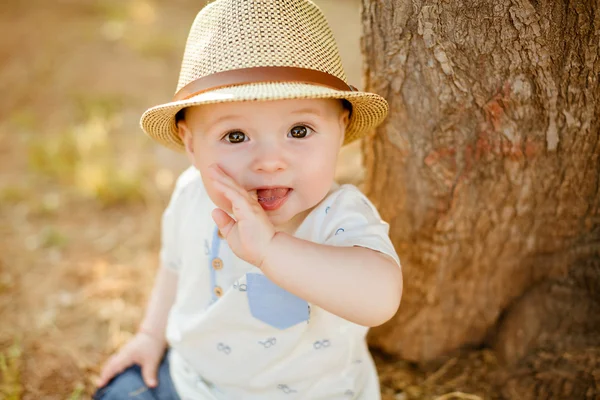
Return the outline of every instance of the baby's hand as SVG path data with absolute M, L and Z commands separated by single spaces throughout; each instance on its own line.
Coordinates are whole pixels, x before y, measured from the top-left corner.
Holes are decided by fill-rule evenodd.
M 231 203 L 233 219 L 223 209 L 216 209 L 212 212 L 212 216 L 221 233 L 226 239 L 233 252 L 242 259 L 260 268 L 268 247 L 276 232 L 266 213 L 256 199 L 252 198 L 248 192 L 237 184 L 232 178 L 227 175 L 217 166 L 210 166 L 210 174 L 215 188 L 223 194 Z
M 145 332 L 139 332 L 122 348 L 105 363 L 97 383 L 98 387 L 103 387 L 115 376 L 129 367 L 135 364 L 140 365 L 143 379 L 146 385 L 151 388 L 157 386 L 157 374 L 158 368 L 166 348 L 166 341 L 157 339 Z

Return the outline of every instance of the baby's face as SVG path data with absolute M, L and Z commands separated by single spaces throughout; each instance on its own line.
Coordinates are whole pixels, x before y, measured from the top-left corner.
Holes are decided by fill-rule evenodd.
M 209 196 L 218 207 L 230 212 L 230 203 L 215 190 L 208 173 L 208 167 L 215 163 L 257 200 L 276 227 L 285 228 L 287 224 L 294 226 L 304 217 L 305 212 L 313 208 L 325 197 L 332 186 L 338 152 L 343 142 L 345 129 L 348 121 L 348 111 L 344 110 L 339 100 L 321 99 L 303 99 L 254 102 L 224 103 L 198 106 L 186 110 L 186 118 L 178 126 L 191 161 L 200 172 Z

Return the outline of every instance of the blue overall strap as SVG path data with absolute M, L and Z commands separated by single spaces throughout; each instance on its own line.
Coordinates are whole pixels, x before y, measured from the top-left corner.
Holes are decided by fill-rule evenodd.
M 208 266 L 210 271 L 211 277 L 211 283 L 212 303 L 216 302 L 218 298 L 215 293 L 215 287 L 217 286 L 216 281 L 216 271 L 213 265 L 213 260 L 219 256 L 220 240 L 218 228 L 216 225 L 213 232 L 213 236 L 211 244 L 211 249 Z

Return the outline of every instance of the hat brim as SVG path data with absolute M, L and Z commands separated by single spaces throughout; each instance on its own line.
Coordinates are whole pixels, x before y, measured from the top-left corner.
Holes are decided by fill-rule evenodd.
M 364 136 L 384 120 L 388 111 L 388 104 L 384 98 L 376 94 L 366 92 L 350 91 L 341 91 L 322 86 L 300 83 L 278 83 L 264 82 L 221 88 L 199 94 L 186 100 L 172 102 L 150 108 L 142 115 L 140 123 L 145 133 L 161 144 L 176 151 L 184 151 L 184 145 L 179 137 L 175 120 L 175 116 L 182 108 L 206 104 L 246 101 L 266 101 L 292 99 L 345 99 L 352 104 L 352 114 L 346 132 L 344 146 Z

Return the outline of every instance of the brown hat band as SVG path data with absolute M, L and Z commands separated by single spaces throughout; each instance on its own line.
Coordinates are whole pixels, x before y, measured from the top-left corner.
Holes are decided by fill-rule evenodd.
M 180 89 L 174 96 L 174 101 L 184 100 L 204 92 L 224 87 L 263 82 L 299 82 L 324 86 L 343 91 L 357 91 L 356 88 L 346 83 L 341 79 L 328 73 L 311 69 L 292 67 L 268 66 L 270 67 L 257 67 L 238 69 L 219 72 L 202 77 L 191 82 Z

